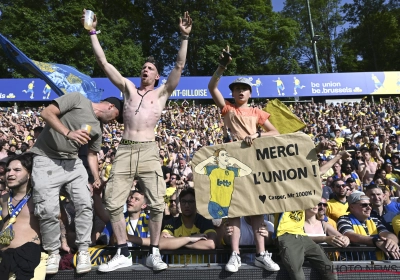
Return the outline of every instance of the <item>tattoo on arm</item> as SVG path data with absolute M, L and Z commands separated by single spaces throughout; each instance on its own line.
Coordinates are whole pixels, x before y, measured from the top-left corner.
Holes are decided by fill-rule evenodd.
M 39 241 L 40 240 L 37 234 L 32 240 L 33 241 Z

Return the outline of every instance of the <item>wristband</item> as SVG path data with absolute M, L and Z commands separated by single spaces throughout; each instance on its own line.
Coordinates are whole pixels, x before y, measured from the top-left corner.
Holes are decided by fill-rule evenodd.
M 377 237 L 374 237 L 373 236 L 372 241 L 374 245 L 375 247 L 376 245 L 376 243 L 381 240 Z
M 92 30 L 89 32 L 90 37 L 92 35 L 96 35 L 102 32 L 99 30 L 100 31 Z
M 219 74 L 216 70 L 213 75 L 214 77 L 219 78 L 223 75 L 221 74 Z
M 65 136 L 66 141 L 67 140 L 71 140 L 68 138 L 69 133 L 70 135 L 71 130 L 69 130 Z
M 181 35 L 181 40 L 189 40 L 189 35 Z

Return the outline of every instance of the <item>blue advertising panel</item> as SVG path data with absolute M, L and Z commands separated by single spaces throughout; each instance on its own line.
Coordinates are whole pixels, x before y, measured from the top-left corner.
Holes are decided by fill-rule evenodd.
M 94 102 L 98 102 L 103 99 L 111 96 L 122 98 L 121 92 L 106 78 L 92 78 L 67 65 L 39 62 L 30 59 L 4 37 L 0 33 L 0 43 L 8 57 L 15 63 L 25 68 L 41 79 L 0 79 L 0 101 L 35 101 L 52 100 L 61 95 L 76 91 L 81 93 Z M 339 96 L 350 97 L 359 95 L 384 94 L 400 94 L 400 72 L 363 72 L 359 73 L 302 74 L 296 75 L 269 75 L 247 76 L 252 82 L 252 98 L 305 97 L 314 97 L 318 96 L 335 97 Z M 208 89 L 208 83 L 211 77 L 182 77 L 176 89 L 170 99 L 212 99 Z M 239 76 L 226 76 L 221 78 L 219 88 L 225 98 L 231 98 L 231 93 L 228 86 Z M 140 86 L 140 78 L 129 78 L 135 85 Z M 160 77 L 160 86 L 166 83 L 167 77 Z
M 340 96 L 349 98 L 359 95 L 400 94 L 400 72 L 364 72 L 362 73 L 307 74 L 299 75 L 278 75 L 246 76 L 251 79 L 253 84 L 252 93 L 252 98 L 308 97 L 324 96 L 328 98 Z M 40 79 L 0 79 L 0 101 L 29 101 L 52 100 L 58 96 L 58 95 L 53 89 L 49 90 L 46 82 Z M 210 99 L 212 98 L 208 90 L 208 83 L 211 77 L 182 77 L 177 88 L 172 94 L 171 99 Z M 120 91 L 106 78 L 93 78 L 91 83 L 95 85 L 96 90 L 100 93 L 94 101 L 112 96 L 122 98 Z M 219 88 L 225 98 L 231 98 L 231 93 L 228 86 L 232 82 L 238 77 L 236 76 L 227 76 L 220 79 Z M 140 78 L 129 78 L 135 85 L 140 86 Z M 159 85 L 166 83 L 166 78 L 162 77 Z

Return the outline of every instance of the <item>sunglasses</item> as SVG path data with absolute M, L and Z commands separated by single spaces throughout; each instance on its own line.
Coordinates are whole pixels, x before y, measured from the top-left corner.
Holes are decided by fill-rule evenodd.
M 327 205 L 329 204 L 325 203 L 319 202 L 321 203 L 318 203 L 319 208 L 320 207 L 324 206 L 325 207 L 329 206 Z
M 181 200 L 181 204 L 183 205 L 188 204 L 186 205 L 191 205 L 195 203 L 195 200 Z
M 334 187 L 341 188 L 347 187 L 347 185 L 345 184 L 339 184 Z
M 359 205 L 363 208 L 371 207 L 372 209 L 372 204 L 368 203 L 356 203 Z

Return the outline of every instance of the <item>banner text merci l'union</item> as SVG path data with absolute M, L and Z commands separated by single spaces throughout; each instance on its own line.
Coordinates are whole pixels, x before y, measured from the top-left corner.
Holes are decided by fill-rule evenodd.
M 285 170 L 270 171 L 253 173 L 254 184 L 261 184 L 261 180 L 266 183 L 307 178 L 309 174 L 307 167 L 300 167 L 296 169 L 292 168 Z M 286 146 L 275 146 L 269 147 L 262 149 L 256 149 L 257 160 L 276 159 L 274 158 L 287 157 L 298 156 L 298 144 L 290 144 Z M 316 168 L 313 164 L 313 176 L 316 177 Z

